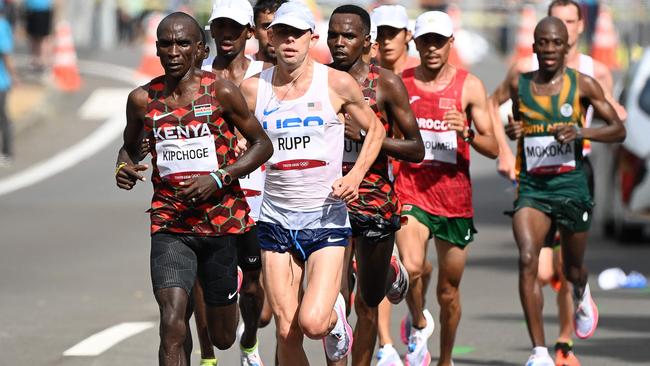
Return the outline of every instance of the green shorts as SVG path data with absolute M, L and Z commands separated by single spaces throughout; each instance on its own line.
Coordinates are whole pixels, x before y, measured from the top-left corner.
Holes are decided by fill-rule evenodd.
M 452 244 L 463 249 L 472 241 L 474 236 L 477 232 L 474 226 L 472 218 L 450 218 L 442 216 L 433 215 L 412 204 L 404 204 L 401 212 L 402 216 L 407 215 L 412 216 L 429 229 L 429 238 L 435 237 L 447 241 Z
M 592 217 L 593 202 L 589 200 L 585 201 L 568 198 L 537 198 L 522 196 L 514 201 L 514 212 L 525 207 L 529 207 L 540 211 L 546 214 L 559 226 L 571 232 L 584 232 L 589 230 Z

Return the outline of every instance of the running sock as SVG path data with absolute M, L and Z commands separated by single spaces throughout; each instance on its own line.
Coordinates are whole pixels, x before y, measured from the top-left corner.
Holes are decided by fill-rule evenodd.
M 200 362 L 200 366 L 214 366 L 218 365 L 218 363 L 217 358 L 204 359 L 202 358 Z
M 246 354 L 250 354 L 255 352 L 255 351 L 258 347 L 258 340 L 256 340 L 256 342 L 253 347 L 248 348 L 244 347 L 240 344 L 240 350 Z
M 572 352 L 573 345 L 573 341 L 565 342 L 558 342 L 560 341 L 556 342 L 554 347 L 556 352 L 559 350 L 561 350 L 564 355 L 567 355 L 571 350 Z

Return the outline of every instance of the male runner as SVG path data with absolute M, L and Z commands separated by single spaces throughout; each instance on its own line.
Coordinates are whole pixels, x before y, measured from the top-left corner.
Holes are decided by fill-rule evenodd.
M 591 296 L 587 282 L 587 271 L 583 263 L 587 234 L 591 219 L 592 200 L 585 172 L 583 153 L 583 139 L 605 142 L 619 142 L 625 138 L 625 128 L 596 80 L 565 66 L 569 48 L 567 28 L 559 18 L 546 17 L 535 28 L 533 49 L 537 55 L 539 70 L 522 74 L 517 78 L 510 79 L 508 91 L 513 103 L 514 120 L 505 127 L 509 138 L 518 140 L 517 164 L 518 178 L 517 197 L 514 204 L 513 231 L 519 250 L 519 293 L 534 351 L 525 365 L 555 365 L 545 346 L 540 290 L 537 278 L 539 253 L 553 221 L 560 229 L 562 256 L 565 276 L 572 283 L 575 303 L 575 332 L 579 338 L 588 338 L 594 333 L 598 320 L 598 311 Z M 585 127 L 585 118 L 589 104 L 593 106 L 596 112 L 608 125 L 598 128 Z
M 353 239 L 357 265 L 358 291 L 361 295 L 355 302 L 358 318 L 355 330 L 356 345 L 353 350 L 353 365 L 370 365 L 376 337 L 377 307 L 385 295 L 392 303 L 399 303 L 404 297 L 408 288 L 408 275 L 397 257 L 392 257 L 395 233 L 400 225 L 399 205 L 388 174 L 388 155 L 407 161 L 418 162 L 424 157 L 424 149 L 417 125 L 410 108 L 406 90 L 400 78 L 388 70 L 366 63 L 362 57 L 370 50 L 370 15 L 363 9 L 354 5 L 343 5 L 334 10 L 329 22 L 328 43 L 333 59 L 332 67 L 349 73 L 363 88 L 364 97 L 382 123 L 388 137 L 383 142 L 382 151 L 364 178 L 359 189 L 359 199 L 348 205 L 353 234 Z M 343 172 L 347 173 L 356 161 L 365 131 L 358 130 L 348 123 L 346 130 L 345 150 L 343 158 Z M 404 139 L 393 138 L 393 124 L 404 135 Z
M 268 39 L 268 28 L 272 21 L 275 13 L 281 4 L 288 0 L 257 0 L 253 8 L 254 16 L 254 35 L 258 42 L 258 51 L 252 55 L 250 59 L 275 64 L 276 62 L 275 52 Z
M 579 362 L 573 351 L 572 335 L 573 331 L 573 302 L 569 284 L 562 274 L 561 254 L 557 232 L 556 225 L 552 225 L 539 256 L 539 268 L 538 275 L 541 285 L 553 283 L 558 292 L 557 298 L 560 329 L 559 335 L 555 344 L 556 364 L 564 366 L 578 366 Z M 614 100 L 611 94 L 613 86 L 611 73 L 606 66 L 587 55 L 578 52 L 578 42 L 584 28 L 584 21 L 580 4 L 572 0 L 553 0 L 548 7 L 548 15 L 553 16 L 563 21 L 568 31 L 569 51 L 565 58 L 567 66 L 572 68 L 597 80 L 602 88 L 609 103 L 613 105 L 622 121 L 626 118 L 626 110 Z M 498 114 L 499 105 L 506 102 L 510 96 L 508 88 L 512 79 L 518 77 L 520 73 L 538 70 L 538 64 L 537 57 L 534 53 L 531 58 L 524 58 L 517 61 L 506 78 L 489 98 L 496 134 L 500 147 L 498 171 L 514 181 L 516 177 L 514 156 L 506 141 L 503 126 Z M 594 188 L 594 179 L 592 165 L 589 158 L 591 151 L 591 145 L 589 141 L 584 141 L 583 148 L 583 163 L 590 193 L 593 200 Z M 590 126 L 594 109 L 590 107 L 585 117 L 585 125 Z M 542 291 L 537 292 L 541 302 Z
M 272 155 L 272 145 L 254 117 L 248 110 L 242 96 L 233 84 L 195 67 L 204 45 L 201 39 L 201 28 L 191 16 L 178 12 L 164 18 L 157 29 L 157 49 L 165 74 L 131 92 L 127 102 L 127 125 L 124 132 L 124 143 L 118 154 L 116 177 L 118 187 L 130 190 L 138 180 L 146 180 L 140 173 L 148 167 L 137 164 L 140 153 L 140 134 L 143 128 L 147 131 L 152 155 L 154 192 L 151 210 L 151 270 L 154 295 L 159 305 L 161 317 L 159 359 L 159 365 L 188 365 L 191 349 L 191 339 L 188 322 L 192 311 L 190 296 L 195 277 L 199 279 L 204 290 L 209 335 L 212 342 L 218 349 L 228 349 L 234 341 L 237 322 L 237 271 L 235 236 L 246 232 L 252 224 L 243 194 L 235 177 L 249 173 Z M 245 156 L 235 160 L 236 136 L 230 131 L 235 127 L 250 141 L 251 147 Z
M 379 45 L 379 50 L 378 59 L 380 66 L 391 71 L 399 76 L 405 70 L 416 66 L 421 62 L 416 58 L 408 55 L 408 43 L 412 40 L 412 35 L 409 29 L 409 22 L 406 8 L 400 5 L 383 5 L 374 9 L 371 14 L 373 23 L 377 26 L 377 41 Z
M 253 8 L 247 0 L 220 0 L 215 3 L 209 20 L 210 32 L 216 47 L 216 55 L 211 65 L 206 68 L 222 78 L 226 79 L 239 86 L 243 80 L 260 72 L 266 67 L 272 65 L 259 61 L 253 61 L 246 57 L 244 52 L 247 40 L 252 37 L 254 24 L 253 19 Z M 256 366 L 262 364 L 258 348 L 257 330 L 264 299 L 264 292 L 260 283 L 261 261 L 259 242 L 257 236 L 257 228 L 255 225 L 251 230 L 237 237 L 238 262 L 243 271 L 243 278 L 240 296 L 239 305 L 244 326 L 240 339 L 240 357 L 242 366 Z M 264 180 L 264 170 L 260 167 L 249 174 L 239 178 L 239 182 L 251 210 L 250 215 L 256 222 L 259 218 Z
M 407 298 L 412 326 L 409 335 L 408 351 L 405 361 L 407 365 L 428 365 L 431 359 L 427 346 L 427 340 L 433 332 L 433 318 L 424 307 L 426 290 L 421 277 L 425 267 L 428 240 L 433 237 L 437 251 L 438 267 L 437 300 L 440 306 L 441 329 L 439 366 L 452 366 L 451 354 L 461 313 L 459 286 L 467 257 L 467 247 L 476 232 L 473 222 L 472 189 L 469 171 L 470 146 L 487 157 L 495 158 L 499 150 L 493 135 L 485 88 L 479 78 L 447 62 L 454 41 L 452 21 L 446 13 L 434 11 L 424 13 L 417 18 L 414 35 L 421 62 L 420 66 L 404 71 L 402 76 L 425 144 L 425 158 L 422 164 L 401 163 L 395 182 L 395 189 L 403 205 L 402 214 L 408 217 L 408 223 L 397 232 L 397 242 L 403 262 L 409 273 L 411 284 Z M 473 120 L 476 132 L 470 127 Z
M 258 224 L 263 263 L 264 286 L 275 317 L 278 342 L 278 359 L 280 364 L 305 365 L 309 363 L 302 347 L 303 334 L 314 339 L 323 339 L 328 360 L 338 361 L 348 354 L 352 341 L 351 329 L 345 318 L 345 304 L 339 292 L 345 246 L 351 233 L 346 203 L 357 199 L 359 185 L 379 152 L 385 134 L 380 123 L 364 99 L 361 90 L 353 78 L 346 73 L 331 69 L 312 60 L 308 53 L 318 40 L 313 15 L 305 5 L 299 2 L 286 2 L 279 7 L 270 26 L 269 40 L 276 52 L 278 64 L 243 82 L 241 87 L 252 111 L 258 116 L 277 150 L 268 162 L 261 214 Z M 346 123 L 358 124 L 367 134 L 355 165 L 346 176 L 341 178 L 344 132 Z M 352 118 L 346 122 L 338 113 L 346 113 Z M 307 281 L 303 291 L 302 282 L 306 275 Z

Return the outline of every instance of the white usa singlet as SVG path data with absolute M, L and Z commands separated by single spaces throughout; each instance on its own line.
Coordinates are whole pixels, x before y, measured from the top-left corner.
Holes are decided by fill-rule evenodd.
M 263 165 L 249 174 L 238 178 L 241 187 L 244 192 L 247 202 L 250 208 L 250 216 L 255 221 L 259 220 L 260 208 L 261 210 L 263 187 L 264 189 L 265 169 Z M 244 80 L 253 76 L 261 72 L 264 66 L 264 62 L 260 61 L 251 61 L 244 76 Z M 212 65 L 214 58 L 205 61 L 202 67 L 203 70 L 212 72 Z
M 592 57 L 581 53 L 580 55 L 579 53 L 578 71 L 583 74 L 587 75 L 593 78 L 595 77 L 594 61 Z M 585 127 L 590 127 L 593 118 L 594 110 L 592 106 L 589 106 L 586 112 L 585 117 Z M 537 55 L 533 53 L 531 60 L 531 71 L 535 71 L 539 69 L 539 65 Z M 585 140 L 583 147 L 583 155 L 585 156 L 591 153 L 591 144 L 589 140 Z
M 332 183 L 341 176 L 341 168 L 343 155 L 344 125 L 339 119 L 330 102 L 328 90 L 328 68 L 324 65 L 314 62 L 312 80 L 308 91 L 302 96 L 295 99 L 280 101 L 274 93 L 272 83 L 275 66 L 261 72 L 257 94 L 255 114 L 273 143 L 274 151 L 273 155 L 266 163 L 266 175 L 260 221 L 272 223 L 291 230 L 331 228 L 350 228 L 346 205 L 342 200 L 332 197 Z

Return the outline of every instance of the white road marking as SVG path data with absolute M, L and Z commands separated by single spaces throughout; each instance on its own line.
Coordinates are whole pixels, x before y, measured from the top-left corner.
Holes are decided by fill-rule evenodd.
M 98 356 L 120 342 L 126 339 L 151 328 L 155 326 L 155 322 L 126 322 L 110 327 L 87 338 L 64 352 L 62 356 Z
M 128 95 L 132 89 L 128 88 L 98 88 L 88 97 L 79 110 L 79 116 L 83 119 L 105 119 L 109 118 L 117 112 L 121 113 L 123 111 L 116 111 L 115 106 L 121 106 L 125 105 Z
M 83 140 L 65 150 L 46 160 L 35 164 L 24 170 L 0 180 L 0 196 L 7 194 L 32 185 L 59 173 L 90 157 L 108 145 L 123 132 L 125 124 L 125 107 L 128 90 L 119 89 L 124 93 L 118 108 L 105 108 L 112 112 L 108 115 L 112 117 Z M 88 74 L 126 82 L 134 86 L 140 85 L 143 80 L 139 78 L 134 70 L 124 67 L 105 63 L 90 61 L 79 61 L 80 71 L 84 74 Z

